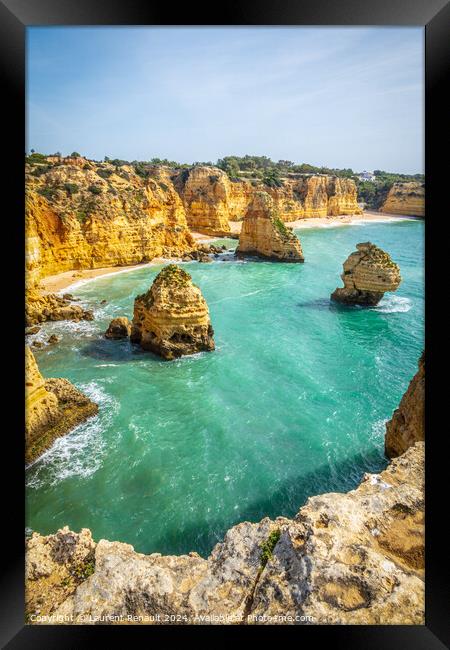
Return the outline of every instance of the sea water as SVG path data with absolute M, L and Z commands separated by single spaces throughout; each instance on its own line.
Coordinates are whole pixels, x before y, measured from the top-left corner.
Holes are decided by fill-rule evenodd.
M 306 260 L 304 264 L 285 264 L 252 260 L 236 261 L 229 253 L 208 264 L 193 262 L 183 264 L 208 301 L 217 350 L 167 362 L 125 341 L 106 340 L 103 335 L 112 317 L 132 316 L 134 297 L 148 289 L 162 264 L 94 279 L 71 290 L 86 308 L 94 308 L 95 321 L 46 323 L 37 337 L 45 340 L 52 332 L 62 336 L 60 343 L 34 352 L 44 377 L 66 377 L 99 404 L 99 415 L 76 427 L 27 469 L 26 526 L 45 535 L 67 524 L 74 531 L 90 527 L 95 540 L 103 538 L 131 543 L 140 552 L 182 553 L 196 550 L 205 557 L 230 526 L 245 520 L 255 522 L 266 516 L 293 516 L 311 495 L 355 488 L 365 472 L 378 472 L 388 464 L 383 452 L 385 427 L 415 371 L 424 345 L 424 222 L 404 220 L 298 231 Z M 401 268 L 402 282 L 397 292 L 387 294 L 375 308 L 345 307 L 330 302 L 330 293 L 341 284 L 342 264 L 358 242 L 372 241 L 388 252 Z M 232 248 L 237 241 L 221 240 Z

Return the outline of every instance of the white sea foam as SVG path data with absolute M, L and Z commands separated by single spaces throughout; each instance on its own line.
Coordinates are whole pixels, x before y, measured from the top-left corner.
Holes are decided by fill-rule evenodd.
M 27 487 L 36 489 L 43 486 L 54 485 L 70 477 L 76 476 L 84 478 L 94 474 L 101 466 L 103 457 L 107 450 L 106 442 L 101 434 L 109 424 L 120 406 L 118 401 L 106 392 L 99 382 L 93 381 L 86 384 L 77 384 L 77 387 L 99 405 L 99 414 L 80 424 L 67 435 L 57 439 L 49 450 L 44 453 L 39 459 L 27 467 Z
M 412 301 L 408 298 L 400 296 L 390 295 L 386 295 L 374 309 L 372 310 L 384 313 L 406 313 L 411 309 L 412 305 Z
M 388 420 L 387 418 L 381 419 L 373 423 L 369 437 L 369 439 L 378 442 L 383 441 L 385 436 L 386 430 L 386 424 Z

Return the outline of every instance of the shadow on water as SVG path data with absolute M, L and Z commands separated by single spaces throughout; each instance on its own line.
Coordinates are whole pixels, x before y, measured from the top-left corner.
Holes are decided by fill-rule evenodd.
M 269 497 L 254 502 L 236 514 L 236 519 L 230 522 L 223 517 L 212 520 L 200 520 L 193 524 L 183 527 L 173 527 L 157 540 L 151 549 L 135 549 L 145 553 L 158 552 L 165 554 L 184 554 L 196 549 L 203 557 L 207 557 L 216 543 L 222 541 L 227 530 L 233 526 L 245 521 L 256 522 L 267 516 L 275 519 L 278 515 L 293 518 L 309 497 L 331 492 L 346 492 L 358 486 L 365 472 L 378 473 L 386 467 L 387 460 L 379 449 L 374 449 L 364 454 L 360 453 L 333 466 L 325 465 L 310 473 L 285 482 L 280 488 Z M 135 540 L 136 547 L 141 545 Z
M 142 350 L 138 345 L 132 343 L 128 340 L 109 340 L 105 338 L 100 338 L 82 347 L 79 352 L 81 356 L 103 361 L 112 361 L 120 363 L 128 363 L 146 357 L 161 361 L 160 358 L 147 351 Z

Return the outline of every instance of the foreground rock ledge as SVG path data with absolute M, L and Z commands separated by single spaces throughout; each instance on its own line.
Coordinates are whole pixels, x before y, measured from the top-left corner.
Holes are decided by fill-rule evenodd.
M 169 617 L 176 616 L 179 624 L 213 623 L 256 624 L 268 623 L 321 624 L 424 624 L 424 550 L 423 523 L 424 443 L 418 442 L 379 474 L 366 474 L 358 488 L 345 494 L 331 493 L 310 498 L 294 518 L 264 519 L 258 523 L 244 522 L 230 529 L 222 542 L 216 545 L 207 560 L 194 553 L 178 556 L 145 555 L 135 552 L 132 545 L 102 540 L 95 544 L 88 529 L 74 534 L 66 528 L 46 537 L 34 533 L 27 543 L 27 615 L 30 622 L 54 623 L 127 622 L 128 617 L 143 617 L 137 621 L 152 624 L 175 622 Z
M 273 199 L 265 192 L 257 192 L 254 197 L 244 217 L 243 223 L 239 238 L 239 244 L 236 252 L 236 256 L 253 255 L 268 259 L 285 262 L 305 262 L 300 242 L 293 232 L 284 224 L 275 208 Z
M 25 460 L 27 464 L 33 462 L 47 449 L 52 445 L 56 438 L 66 434 L 77 425 L 98 412 L 98 406 L 85 395 L 71 384 L 67 379 L 55 378 L 45 380 L 40 373 L 33 354 L 27 345 L 25 351 L 25 386 L 26 390 L 25 413 L 26 417 L 25 428 L 26 445 Z
M 401 282 L 400 269 L 386 252 L 370 242 L 356 244 L 357 251 L 353 252 L 343 264 L 343 272 L 341 276 L 345 287 L 336 289 L 331 295 L 332 300 L 346 304 L 356 304 L 366 306 L 373 306 L 378 304 L 386 291 L 396 291 Z
M 140 344 L 143 349 L 153 352 L 167 360 L 204 351 L 212 351 L 215 347 L 213 336 L 214 332 L 211 324 L 208 307 L 199 287 L 193 284 L 191 276 L 180 267 L 171 263 L 158 274 L 149 290 L 135 299 L 131 336 L 131 341 Z

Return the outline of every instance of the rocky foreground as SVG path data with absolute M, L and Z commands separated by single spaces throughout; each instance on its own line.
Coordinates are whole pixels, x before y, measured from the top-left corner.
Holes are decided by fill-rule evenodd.
M 393 460 L 381 474 L 365 474 L 359 486 L 346 494 L 334 493 L 311 497 L 294 518 L 263 519 L 258 523 L 243 522 L 229 530 L 206 560 L 195 553 L 179 556 L 145 555 L 135 552 L 132 545 L 101 540 L 96 544 L 87 528 L 77 534 L 66 528 L 45 537 L 34 532 L 27 543 L 26 582 L 27 617 L 30 623 L 40 623 L 257 624 L 424 624 L 424 444 L 421 440 L 424 414 L 423 393 L 417 391 L 413 380 L 402 402 L 402 415 L 414 403 L 417 431 L 408 436 L 405 445 L 411 445 L 404 453 Z M 395 414 L 389 428 L 398 418 Z
M 331 295 L 332 300 L 346 304 L 353 304 L 365 306 L 373 306 L 378 304 L 383 297 L 385 292 L 396 291 L 401 282 L 400 270 L 397 264 L 393 262 L 389 254 L 370 242 L 357 244 L 357 250 L 350 255 L 344 263 L 341 277 L 345 287 L 336 289 Z

